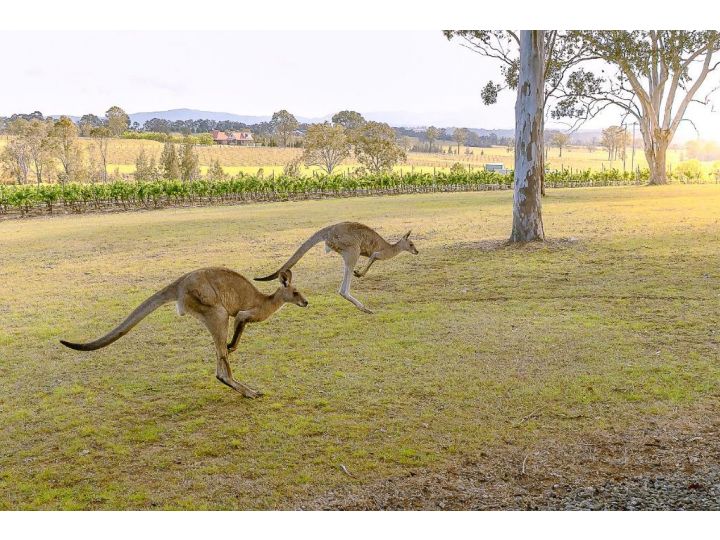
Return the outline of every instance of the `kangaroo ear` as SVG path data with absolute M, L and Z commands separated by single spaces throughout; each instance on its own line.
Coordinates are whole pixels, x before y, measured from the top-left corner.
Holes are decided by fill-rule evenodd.
M 403 238 L 406 239 L 408 239 L 412 231 L 411 230 L 409 231 L 405 234 Z
M 292 280 L 292 274 L 290 270 L 283 270 L 285 271 L 281 272 L 279 277 L 281 284 L 285 287 L 289 286 Z

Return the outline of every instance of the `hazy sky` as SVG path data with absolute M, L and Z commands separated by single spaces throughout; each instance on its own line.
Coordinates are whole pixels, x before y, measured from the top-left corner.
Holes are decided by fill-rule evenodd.
M 38 110 L 46 114 L 101 114 L 114 103 L 131 112 L 189 108 L 264 116 L 284 107 L 299 116 L 319 117 L 347 108 L 366 113 L 382 111 L 404 112 L 417 124 L 457 125 L 492 128 L 512 128 L 514 96 L 506 92 L 497 106 L 482 106 L 479 90 L 491 78 L 498 80 L 498 64 L 463 48 L 456 42 L 448 42 L 439 31 L 292 32 L 264 31 L 218 32 L 0 32 L 0 50 L 16 52 L 4 55 L 4 82 L 0 90 L 0 115 Z M 693 117 L 703 137 L 720 138 L 720 115 L 698 107 Z M 597 127 L 619 122 L 620 111 L 612 111 L 588 126 Z M 685 129 L 682 136 L 695 136 L 693 130 Z

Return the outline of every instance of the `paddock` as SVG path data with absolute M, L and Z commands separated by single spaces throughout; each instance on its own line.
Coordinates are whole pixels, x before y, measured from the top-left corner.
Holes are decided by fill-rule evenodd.
M 603 474 L 628 477 L 640 470 L 671 468 L 693 454 L 677 442 L 699 436 L 716 453 L 717 438 L 703 436 L 717 424 L 720 361 L 718 320 L 720 309 L 720 185 L 555 189 L 542 201 L 547 242 L 520 247 L 503 245 L 510 232 L 512 192 L 444 193 L 19 219 L 0 222 L 0 503 L 4 509 L 266 509 L 372 506 L 372 493 L 383 501 L 391 487 L 442 476 L 446 484 L 458 480 L 457 470 L 487 471 L 477 489 L 489 497 L 487 506 L 510 507 L 516 492 L 539 493 L 555 484 L 572 485 Z M 113 327 L 145 298 L 185 272 L 204 266 L 227 266 L 250 278 L 276 269 L 302 241 L 322 226 L 344 220 L 365 222 L 392 241 L 411 228 L 419 256 L 402 255 L 375 265 L 365 278 L 353 280 L 353 291 L 376 315 L 363 314 L 336 294 L 342 271 L 341 258 L 316 246 L 293 268 L 295 286 L 310 300 L 308 310 L 286 307 L 266 322 L 249 327 L 230 362 L 238 378 L 265 391 L 263 398 L 249 401 L 214 380 L 215 354 L 205 329 L 190 318 L 178 318 L 172 306 L 162 307 L 115 344 L 90 354 L 64 349 L 57 340 L 95 338 Z M 669 449 L 658 462 L 638 460 L 653 428 L 663 427 L 657 443 Z M 626 444 L 588 458 L 593 442 L 614 437 Z M 275 284 L 257 284 L 268 293 Z

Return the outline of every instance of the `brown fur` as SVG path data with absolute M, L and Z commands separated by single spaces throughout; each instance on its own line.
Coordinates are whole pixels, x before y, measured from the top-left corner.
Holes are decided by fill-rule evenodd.
M 246 397 L 258 397 L 261 393 L 234 379 L 227 359 L 229 353 L 235 350 L 246 324 L 264 321 L 286 303 L 292 303 L 305 308 L 309 302 L 291 285 L 292 273 L 284 270 L 280 275 L 282 285 L 273 294 L 267 295 L 260 292 L 244 276 L 225 268 L 203 268 L 187 274 L 153 295 L 132 312 L 120 325 L 104 336 L 90 343 L 80 344 L 61 340 L 62 344 L 72 349 L 85 351 L 94 350 L 107 346 L 126 334 L 145 317 L 160 306 L 173 301 L 177 302 L 177 310 L 180 315 L 188 313 L 198 319 L 206 326 L 213 338 L 217 355 L 216 378 Z M 229 317 L 234 317 L 234 330 L 231 342 L 227 342 Z
M 376 231 L 365 225 L 353 222 L 342 222 L 325 228 L 318 231 L 305 242 L 301 246 L 279 270 L 272 274 L 255 280 L 260 281 L 268 281 L 276 278 L 284 271 L 290 270 L 310 248 L 321 241 L 325 241 L 327 251 L 333 250 L 343 257 L 345 270 L 339 293 L 361 310 L 367 313 L 373 313 L 349 293 L 350 284 L 353 274 L 357 277 L 363 277 L 376 260 L 385 260 L 393 257 L 404 250 L 416 255 L 418 251 L 409 238 L 411 231 L 407 232 L 400 240 L 392 244 L 383 239 Z M 364 256 L 369 258 L 366 266 L 360 271 L 353 270 L 360 256 Z

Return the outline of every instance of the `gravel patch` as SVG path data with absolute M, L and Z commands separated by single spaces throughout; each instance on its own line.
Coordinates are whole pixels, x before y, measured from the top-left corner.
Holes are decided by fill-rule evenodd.
M 539 510 L 720 510 L 720 467 L 714 467 L 706 471 L 692 474 L 680 473 L 652 477 L 638 476 L 619 482 L 607 482 L 600 485 L 568 490 L 556 484 L 545 496 L 542 502 L 528 504 L 531 508 Z

